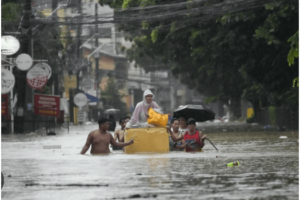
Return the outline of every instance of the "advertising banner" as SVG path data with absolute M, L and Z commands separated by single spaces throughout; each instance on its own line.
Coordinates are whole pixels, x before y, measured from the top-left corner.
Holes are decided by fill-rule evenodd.
M 51 116 L 55 117 L 59 117 L 60 113 L 60 98 L 59 96 L 47 95 L 34 94 L 34 114 L 39 115 Z
M 8 94 L 2 94 L 1 97 L 1 115 L 9 115 L 9 113 L 8 106 L 9 108 L 8 99 Z

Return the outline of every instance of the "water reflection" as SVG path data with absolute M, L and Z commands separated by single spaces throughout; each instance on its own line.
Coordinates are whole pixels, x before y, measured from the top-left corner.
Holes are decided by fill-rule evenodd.
M 22 135 L 16 136 L 2 135 L 2 171 L 5 177 L 5 182 L 2 192 L 2 199 L 126 199 L 137 198 L 162 199 L 297 199 L 299 194 L 299 157 L 298 136 L 287 132 L 275 133 L 268 132 L 254 133 L 211 133 L 207 135 L 220 151 L 216 151 L 207 141 L 203 152 L 197 153 L 172 152 L 165 154 L 138 154 L 128 155 L 120 151 L 116 151 L 109 155 L 101 156 L 81 155 L 79 153 L 86 139 L 88 131 L 76 129 L 69 133 L 65 133 L 52 137 L 40 135 Z M 43 149 L 43 145 L 61 145 L 61 149 Z M 238 160 L 241 166 L 227 168 L 226 164 Z M 282 135 L 288 135 L 287 139 L 278 139 Z

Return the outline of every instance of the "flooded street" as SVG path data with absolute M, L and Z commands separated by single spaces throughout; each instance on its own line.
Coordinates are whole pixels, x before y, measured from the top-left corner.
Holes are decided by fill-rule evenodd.
M 179 199 L 298 199 L 299 193 L 299 153 L 298 132 L 289 131 L 285 132 L 247 132 L 241 133 L 235 132 L 206 133 L 208 137 L 220 151 L 217 151 L 207 140 L 203 152 L 199 153 L 172 152 L 165 154 L 149 154 L 127 155 L 120 151 L 116 151 L 109 155 L 103 156 L 91 156 L 88 151 L 86 155 L 79 154 L 86 140 L 87 135 L 90 131 L 98 128 L 97 124 L 85 126 L 72 126 L 69 133 L 65 128 L 56 136 L 50 136 L 34 134 L 26 135 L 2 135 L 2 158 L 1 169 L 5 178 L 4 186 L 2 190 L 2 199 L 74 199 Z M 240 166 L 227 168 L 226 163 L 240 161 Z M 61 145 L 61 149 L 44 149 L 51 145 Z M 279 136 L 287 136 L 287 139 L 280 139 Z

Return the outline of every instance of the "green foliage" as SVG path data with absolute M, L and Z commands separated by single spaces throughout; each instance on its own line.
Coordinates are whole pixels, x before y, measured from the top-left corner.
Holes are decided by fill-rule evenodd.
M 206 105 L 207 104 L 212 102 L 216 102 L 214 101 L 218 100 L 219 97 L 217 96 L 209 96 L 211 97 L 207 97 L 205 100 Z
M 255 114 L 253 113 L 251 117 L 246 119 L 246 123 L 255 123 L 256 122 L 255 118 Z
M 291 48 L 288 54 L 287 59 L 289 66 L 294 65 L 295 61 L 295 58 L 298 58 L 299 54 L 299 32 L 298 30 L 295 34 L 288 39 L 288 43 L 289 41 L 291 44 L 290 46 Z M 295 77 L 293 81 L 293 87 L 297 86 L 298 88 L 299 86 L 299 77 Z
M 157 40 L 158 36 L 158 30 L 156 29 L 152 31 L 151 35 L 151 39 L 154 44 Z
M 276 126 L 276 107 L 272 106 L 270 106 L 268 112 L 269 112 L 270 122 L 271 120 L 271 125 Z
M 143 21 L 142 24 L 142 29 L 146 29 L 145 30 L 149 29 L 149 23 L 147 21 Z
M 300 87 L 300 76 L 298 76 L 298 77 L 294 79 L 293 83 L 293 87 Z
M 145 2 L 142 0 L 124 0 L 122 5 L 122 9 L 126 9 L 130 7 L 135 7 L 136 5 L 140 5 L 142 1 L 143 4 Z M 147 4 L 147 0 L 146 3 L 144 4 Z
M 20 20 L 22 15 L 22 6 L 21 4 L 11 3 L 6 3 L 1 6 L 1 19 L 2 23 L 1 24 L 1 28 L 2 32 L 6 32 L 5 31 L 9 32 L 13 32 L 17 30 L 18 26 L 18 24 L 13 22 L 16 22 Z
M 7 3 L 1 6 L 1 20 L 4 21 L 16 21 L 21 19 L 22 13 L 22 6 L 21 4 L 11 3 Z
M 109 78 L 105 89 L 101 91 L 101 100 L 104 102 L 104 106 L 107 108 L 112 108 L 119 109 L 120 111 L 120 115 L 123 116 L 127 114 L 127 111 L 126 104 L 122 101 L 122 97 L 123 99 L 124 95 L 120 94 L 119 89 L 116 84 L 114 78 Z
M 298 92 L 293 90 L 291 81 L 298 77 L 298 70 L 288 66 L 286 55 L 291 48 L 288 40 L 298 29 L 298 1 L 286 1 L 278 3 L 271 3 L 251 11 L 229 13 L 214 18 L 202 12 L 187 12 L 191 9 L 203 9 L 207 6 L 225 3 L 221 0 L 215 0 L 208 2 L 195 4 L 194 0 L 185 5 L 186 14 L 173 17 L 163 17 L 159 20 L 145 20 L 141 23 L 124 23 L 119 28 L 127 33 L 129 40 L 134 40 L 134 44 L 127 51 L 127 56 L 130 61 L 136 61 L 136 65 L 144 68 L 147 72 L 165 69 L 171 69 L 173 74 L 190 87 L 195 89 L 202 94 L 211 97 L 217 97 L 221 100 L 227 101 L 229 99 L 239 101 L 242 95 L 254 104 L 256 108 L 283 105 L 293 107 L 297 96 Z M 122 3 L 132 7 L 141 6 L 141 1 L 131 1 L 123 0 Z M 147 4 L 166 5 L 175 1 L 163 1 L 157 0 Z M 144 10 L 134 11 L 134 14 L 139 14 L 142 18 Z M 292 56 L 297 54 L 292 50 Z M 299 61 L 295 59 L 295 66 Z M 187 2 L 182 0 L 177 2 Z
M 275 33 L 277 32 L 280 27 L 280 23 L 281 19 L 285 19 L 293 16 L 293 10 L 295 10 L 295 6 L 291 4 L 277 3 L 270 3 L 265 5 L 266 10 L 269 11 L 267 17 L 264 22 L 264 24 L 259 27 L 255 32 L 255 33 L 254 37 L 258 39 L 261 38 L 265 39 L 266 41 L 269 45 L 274 44 L 278 44 L 284 41 L 281 41 Z

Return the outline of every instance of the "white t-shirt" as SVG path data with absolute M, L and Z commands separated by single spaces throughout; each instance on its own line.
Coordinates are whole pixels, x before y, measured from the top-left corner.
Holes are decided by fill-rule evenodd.
M 183 129 L 179 128 L 180 135 L 181 134 L 183 134 L 190 129 L 187 128 Z

